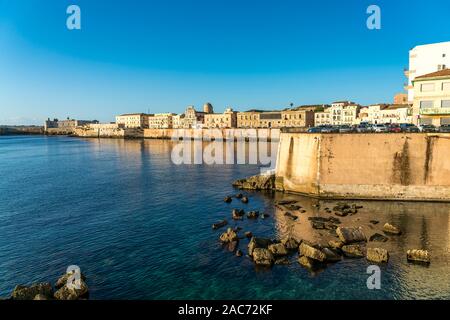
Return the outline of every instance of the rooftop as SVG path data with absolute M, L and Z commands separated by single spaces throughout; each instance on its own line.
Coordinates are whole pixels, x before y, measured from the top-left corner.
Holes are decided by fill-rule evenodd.
M 416 77 L 415 80 L 425 79 L 434 78 L 446 77 L 450 77 L 450 69 L 445 69 L 435 72 L 431 73 Z

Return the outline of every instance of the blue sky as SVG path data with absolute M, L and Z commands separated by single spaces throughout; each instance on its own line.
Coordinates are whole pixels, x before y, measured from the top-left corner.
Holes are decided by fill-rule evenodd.
M 128 112 L 182 112 L 188 104 L 200 107 L 209 100 L 220 113 L 229 105 L 238 110 L 285 108 L 291 102 L 296 104 L 328 103 L 335 100 L 350 99 L 363 104 L 391 101 L 394 94 L 401 91 L 405 80 L 402 69 L 408 65 L 408 50 L 416 45 L 450 40 L 448 16 L 450 5 L 448 0 L 409 1 L 403 0 L 329 0 L 323 1 L 277 0 L 163 0 L 155 1 L 133 0 L 124 1 L 88 0 L 0 0 L 0 124 L 40 124 L 46 117 L 94 119 L 111 122 L 116 114 Z M 382 30 L 373 31 L 366 29 L 366 9 L 371 4 L 380 5 L 382 12 Z M 70 31 L 66 28 L 66 8 L 71 4 L 80 5 L 82 15 L 82 30 Z

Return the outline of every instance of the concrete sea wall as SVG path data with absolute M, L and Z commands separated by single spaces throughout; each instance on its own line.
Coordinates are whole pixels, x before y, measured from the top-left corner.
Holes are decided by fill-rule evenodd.
M 450 201 L 450 134 L 413 134 L 325 134 L 281 133 L 280 138 L 276 171 L 276 187 L 287 192 L 299 193 L 324 198 L 379 199 L 400 200 L 437 201 Z

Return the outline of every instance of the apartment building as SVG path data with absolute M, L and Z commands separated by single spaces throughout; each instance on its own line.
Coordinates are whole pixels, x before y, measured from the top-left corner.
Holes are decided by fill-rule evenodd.
M 116 117 L 116 123 L 120 126 L 124 127 L 125 128 L 142 128 L 140 129 L 148 128 L 149 121 L 149 117 L 154 115 L 151 114 L 139 113 L 132 113 L 128 114 L 124 114 L 117 116 Z
M 411 110 L 410 105 L 400 104 L 395 104 L 391 105 L 387 104 L 377 104 L 375 105 L 371 105 L 361 108 L 359 117 L 359 121 L 368 123 L 372 124 L 405 123 L 412 123 Z
M 148 117 L 148 127 L 151 129 L 166 129 L 173 128 L 173 117 L 177 115 L 173 113 L 159 113 L 161 114 L 157 114 Z
M 237 128 L 278 128 L 301 127 L 310 127 L 314 125 L 314 111 L 304 110 L 294 110 L 272 111 L 251 110 L 246 112 L 239 112 L 237 115 Z
M 337 102 L 333 102 L 330 107 L 326 109 L 322 112 L 316 112 L 314 118 L 315 116 L 315 126 L 324 125 L 352 125 L 358 123 L 358 118 L 361 107 L 353 102 L 349 101 L 339 101 Z
M 237 128 L 237 113 L 231 108 L 227 108 L 224 113 L 220 114 L 221 113 L 205 113 L 204 118 L 204 128 Z M 212 107 L 208 109 L 204 107 L 204 112 L 208 111 L 212 111 Z
M 408 82 L 405 88 L 408 92 L 408 101 L 411 105 L 414 101 L 414 96 L 415 92 L 413 82 L 417 77 L 450 68 L 450 41 L 448 42 L 443 42 L 417 46 L 409 51 L 409 66 L 408 70 L 405 70 L 405 75 L 408 79 Z
M 433 124 L 437 126 L 444 124 L 450 124 L 450 69 L 443 70 L 420 76 L 415 78 L 413 82 L 414 93 L 413 114 L 413 120 L 415 124 Z

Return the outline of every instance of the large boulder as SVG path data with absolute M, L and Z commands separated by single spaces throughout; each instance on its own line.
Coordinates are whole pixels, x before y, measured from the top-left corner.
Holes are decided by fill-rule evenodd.
M 53 289 L 51 283 L 37 283 L 30 286 L 17 285 L 14 289 L 11 295 L 11 299 L 16 300 L 33 300 L 36 296 L 40 295 L 50 300 L 53 296 Z
M 431 262 L 431 259 L 429 254 L 427 250 L 412 249 L 407 251 L 407 260 L 413 262 L 419 262 L 423 263 L 428 264 Z
M 88 287 L 86 283 L 86 277 L 82 273 L 79 279 L 72 279 L 72 282 L 70 282 L 72 275 L 73 277 L 73 272 L 68 272 L 59 278 L 56 283 L 54 287 L 58 290 L 54 294 L 54 298 L 58 300 L 77 300 L 84 299 L 88 298 L 89 294 Z
M 350 228 L 338 227 L 336 230 L 337 235 L 339 236 L 340 240 L 346 244 L 349 244 L 359 242 L 364 242 L 368 241 L 364 233 L 361 228 Z
M 233 181 L 233 186 L 241 189 L 260 190 L 270 190 L 275 189 L 275 175 L 257 175 L 245 179 L 241 179 L 234 182 Z
M 326 260 L 326 256 L 321 250 L 317 248 L 312 244 L 308 242 L 304 241 L 303 240 L 299 247 L 299 254 L 306 257 L 322 262 Z
M 368 261 L 370 261 L 380 263 L 384 262 L 387 263 L 389 259 L 389 254 L 387 250 L 386 249 L 378 248 L 368 248 L 366 257 Z
M 228 228 L 226 232 L 220 235 L 220 241 L 225 244 L 232 242 L 238 239 L 237 233 L 231 228 Z
M 354 244 L 350 245 L 344 245 L 341 249 L 346 257 L 353 258 L 362 258 L 366 256 L 365 251 L 365 247 L 359 244 Z
M 330 240 L 328 243 L 329 246 L 334 249 L 341 249 L 344 244 L 342 241 L 338 240 Z
M 381 234 L 377 233 L 374 234 L 369 238 L 370 243 L 371 242 L 385 242 L 389 240 L 390 239 L 385 236 Z
M 332 249 L 328 248 L 323 248 L 322 251 L 325 254 L 326 258 L 326 262 L 337 262 L 341 260 L 341 257 L 338 252 Z
M 280 243 L 276 243 L 268 246 L 268 250 L 275 256 L 284 256 L 288 254 L 288 251 L 284 244 Z
M 385 223 L 384 227 L 383 225 L 383 232 L 387 234 L 396 235 L 400 235 L 402 233 L 400 229 L 397 227 L 388 223 Z
M 253 261 L 254 259 L 255 264 L 260 265 L 267 266 L 271 266 L 274 262 L 274 257 L 272 253 L 268 249 L 262 248 L 255 248 L 252 253 Z
M 245 211 L 241 209 L 233 209 L 232 212 L 232 219 L 235 220 L 242 220 L 244 215 L 245 215 Z
M 251 256 L 253 255 L 253 251 L 257 248 L 263 248 L 267 249 L 270 244 L 272 244 L 272 242 L 270 239 L 264 238 L 252 237 L 248 245 L 248 255 Z

